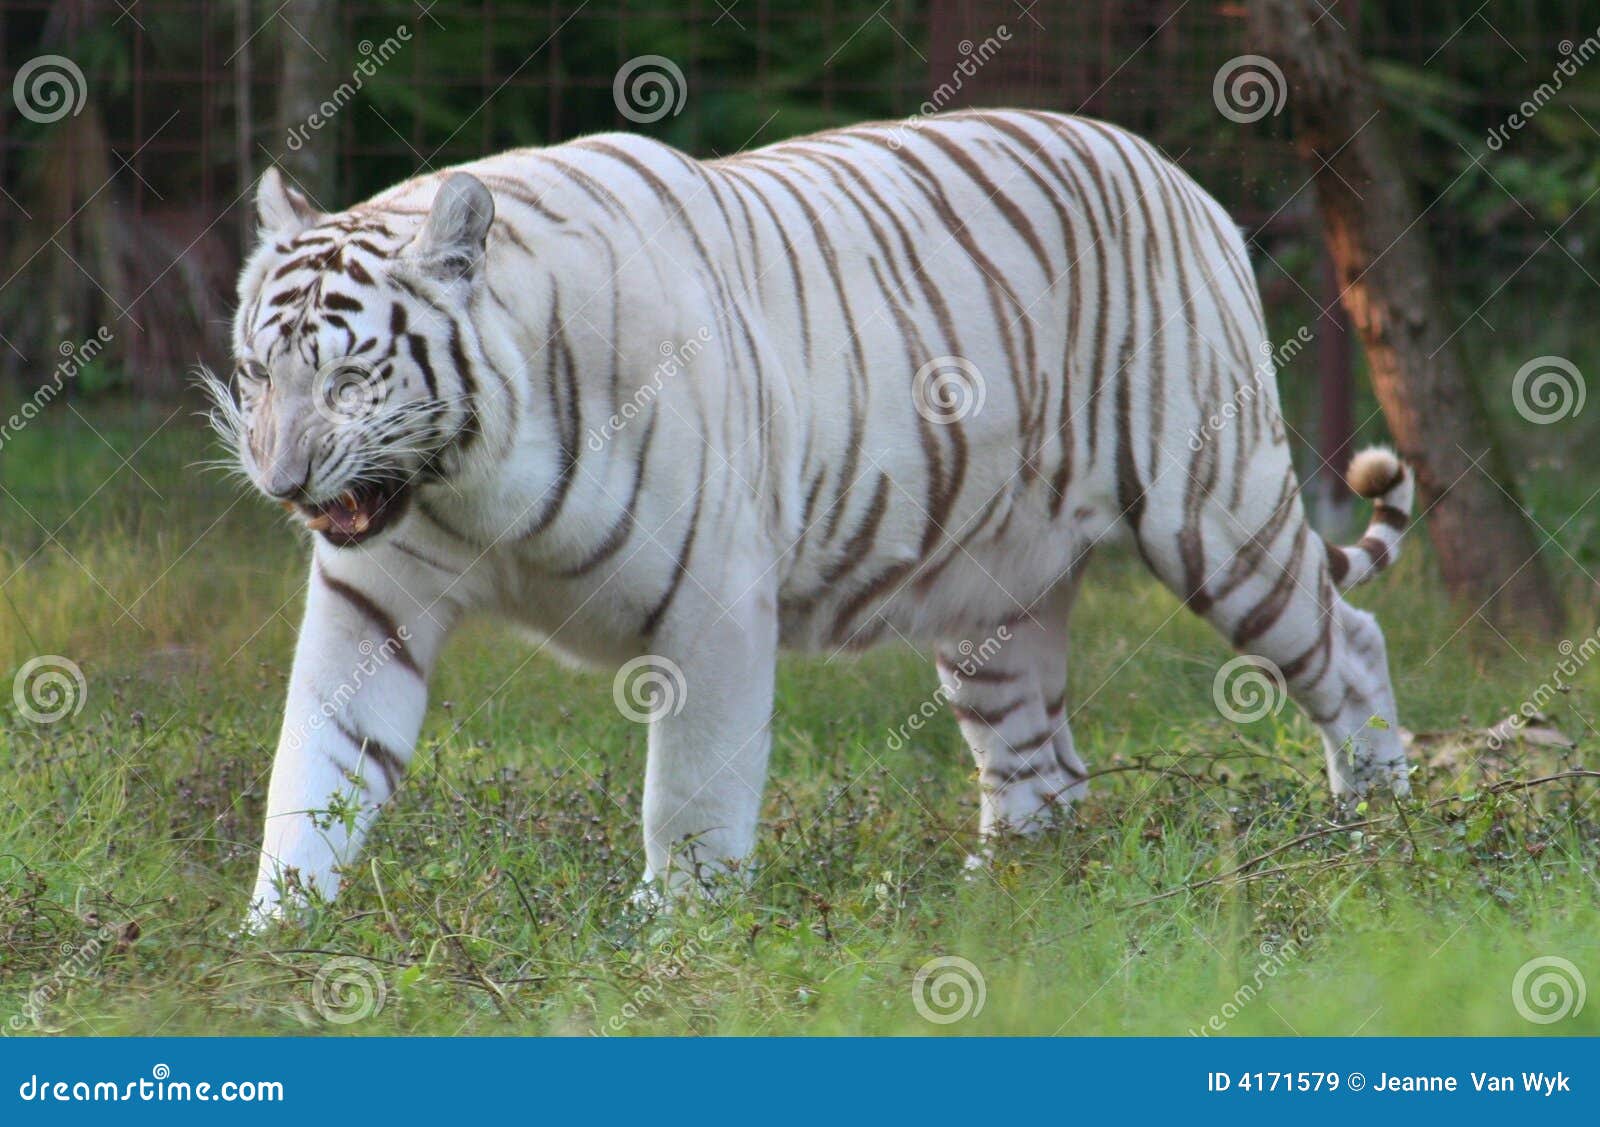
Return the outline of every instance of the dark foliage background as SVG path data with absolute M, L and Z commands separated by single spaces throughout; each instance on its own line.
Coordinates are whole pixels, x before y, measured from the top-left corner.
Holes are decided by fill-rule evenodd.
M 194 361 L 222 359 L 234 269 L 248 233 L 247 191 L 266 163 L 294 156 L 279 117 L 286 59 L 295 52 L 326 76 L 328 96 L 389 42 L 396 50 L 311 139 L 331 153 L 330 208 L 344 205 L 416 172 L 510 146 L 548 144 L 596 129 L 642 129 L 699 155 L 720 154 L 845 122 L 910 114 L 956 78 L 948 104 L 1024 104 L 1100 115 L 1152 137 L 1230 207 L 1250 235 L 1277 334 L 1315 324 L 1320 344 L 1282 373 L 1289 418 L 1315 434 L 1318 374 L 1360 363 L 1359 350 L 1325 314 L 1337 295 L 1325 266 L 1307 172 L 1286 143 L 1294 109 L 1241 125 L 1217 112 L 1211 85 L 1220 67 L 1250 49 L 1240 4 L 1226 0 L 1113 0 L 1025 4 L 1012 0 L 553 0 L 549 3 L 377 0 L 333 6 L 326 41 L 309 42 L 294 21 L 316 4 L 171 0 L 35 2 L 0 0 L 0 84 L 9 91 L 18 69 L 44 52 L 67 56 L 85 75 L 82 112 L 47 125 L 28 120 L 0 99 L 0 384 L 17 396 L 48 377 L 62 347 L 112 325 L 115 343 L 67 393 L 178 395 Z M 1353 29 L 1382 91 L 1387 126 L 1407 160 L 1452 303 L 1487 393 L 1535 352 L 1561 353 L 1592 369 L 1596 350 L 1577 328 L 1595 304 L 1600 211 L 1600 65 L 1580 66 L 1526 124 L 1494 149 L 1488 139 L 1588 37 L 1600 34 L 1600 14 L 1579 0 L 1336 0 L 1328 14 Z M 686 94 L 676 112 L 648 124 L 624 119 L 612 93 L 619 67 L 642 54 L 663 55 L 682 70 Z M 1004 39 L 992 60 L 957 80 L 964 47 Z M 1371 402 L 1359 400 L 1354 420 L 1371 419 Z

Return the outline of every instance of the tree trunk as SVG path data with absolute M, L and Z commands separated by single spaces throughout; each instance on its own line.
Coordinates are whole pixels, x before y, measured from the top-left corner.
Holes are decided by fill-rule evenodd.
M 234 0 L 234 47 L 233 66 L 235 89 L 235 127 L 236 197 L 244 203 L 238 234 L 241 259 L 248 256 L 256 239 L 255 209 L 253 205 L 255 128 L 252 90 L 253 68 L 251 50 L 252 25 L 250 0 Z
M 283 62 L 279 73 L 276 135 L 267 146 L 293 184 L 302 190 L 321 211 L 338 211 L 340 205 L 334 200 L 337 122 L 322 122 L 319 108 L 349 76 L 341 76 L 335 61 L 340 57 L 337 47 L 338 33 L 336 5 L 329 0 L 289 0 L 279 13 Z
M 1283 70 L 1297 147 L 1312 170 L 1326 237 L 1338 274 L 1343 303 L 1363 341 L 1374 387 L 1399 451 L 1416 470 L 1420 500 L 1448 592 L 1494 622 L 1553 634 L 1562 626 L 1563 610 L 1538 553 L 1539 545 L 1511 485 L 1481 405 L 1463 369 L 1450 321 L 1434 282 L 1434 266 L 1424 225 L 1409 191 L 1404 167 L 1395 160 L 1371 85 L 1347 32 L 1313 0 L 1249 0 L 1249 30 L 1259 50 Z

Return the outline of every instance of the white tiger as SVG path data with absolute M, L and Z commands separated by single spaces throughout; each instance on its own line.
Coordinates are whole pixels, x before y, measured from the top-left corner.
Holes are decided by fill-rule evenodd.
M 269 170 L 258 190 L 261 241 L 241 275 L 234 388 L 213 379 L 217 423 L 254 483 L 315 532 L 307 598 L 272 780 L 253 913 L 265 920 L 306 894 L 332 896 L 379 808 L 398 788 L 424 716 L 427 679 L 448 634 L 471 612 L 522 624 L 552 650 L 611 668 L 648 654 L 672 699 L 653 699 L 644 790 L 645 879 L 679 890 L 751 857 L 767 764 L 777 650 L 863 646 L 888 637 L 932 642 L 945 695 L 978 762 L 983 840 L 1044 827 L 1084 790 L 1089 775 L 1070 735 L 1065 695 L 1068 615 L 1087 555 L 1101 541 L 1128 541 L 1169 587 L 1242 650 L 1270 661 L 1324 734 L 1330 785 L 1339 796 L 1407 784 L 1381 630 L 1337 593 L 1391 561 L 1412 504 L 1413 476 L 1388 450 L 1358 455 L 1349 482 L 1378 507 L 1359 547 L 1329 547 L 1306 525 L 1280 416 L 1263 316 L 1242 239 L 1219 205 L 1146 142 L 1096 120 L 999 110 L 837 130 L 706 163 L 639 136 L 607 135 L 501 155 L 406 182 L 342 213 L 319 214 Z

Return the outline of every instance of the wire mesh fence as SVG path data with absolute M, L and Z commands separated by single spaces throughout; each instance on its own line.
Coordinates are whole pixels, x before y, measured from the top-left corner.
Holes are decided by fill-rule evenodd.
M 1239 0 L 680 0 L 549 1 L 372 0 L 336 5 L 310 0 L 1 0 L 0 190 L 0 372 L 29 383 L 61 345 L 113 326 L 103 377 L 158 395 L 181 387 L 185 365 L 220 354 L 232 275 L 249 232 L 247 193 L 266 164 L 324 162 L 313 186 L 326 207 L 343 206 L 405 176 L 505 147 L 552 142 L 613 127 L 645 131 L 702 156 L 728 152 L 837 124 L 973 105 L 1017 104 L 1094 114 L 1149 136 L 1218 196 L 1253 236 L 1270 302 L 1300 323 L 1329 307 L 1333 293 L 1319 254 L 1306 167 L 1288 142 L 1289 119 L 1270 70 L 1233 73 L 1251 45 Z M 1325 16 L 1352 28 L 1383 87 L 1397 144 L 1413 154 L 1447 270 L 1463 244 L 1504 271 L 1528 254 L 1555 254 L 1546 236 L 1578 199 L 1546 198 L 1584 190 L 1578 174 L 1555 190 L 1536 160 L 1487 162 L 1494 130 L 1596 32 L 1581 0 L 1408 0 L 1378 4 L 1330 0 Z M 1539 123 L 1586 143 L 1597 139 L 1580 104 Z M 1320 353 L 1325 371 L 1349 363 L 1337 343 Z M 64 102 L 29 107 L 46 78 Z M 1266 101 L 1229 111 L 1223 101 L 1236 94 Z

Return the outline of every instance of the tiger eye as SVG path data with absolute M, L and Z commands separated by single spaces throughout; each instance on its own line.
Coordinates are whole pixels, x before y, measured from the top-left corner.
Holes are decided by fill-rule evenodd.
M 270 371 L 264 364 L 254 360 L 245 360 L 239 365 L 238 372 L 242 378 L 253 383 L 269 386 L 271 382 Z

